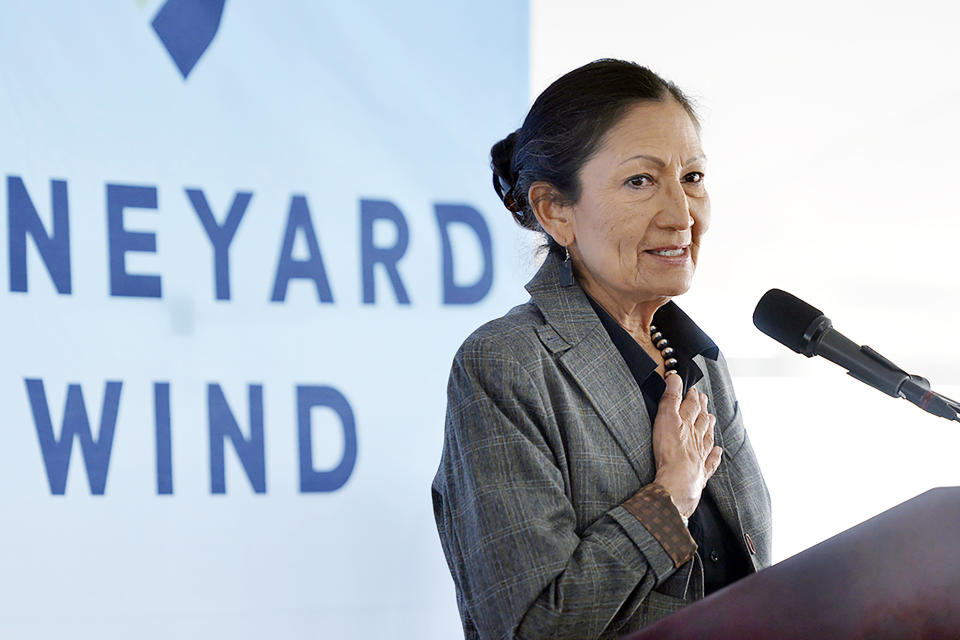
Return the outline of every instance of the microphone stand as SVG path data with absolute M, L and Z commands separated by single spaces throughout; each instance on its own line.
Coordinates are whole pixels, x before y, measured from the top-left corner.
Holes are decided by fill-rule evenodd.
M 949 420 L 960 422 L 960 402 L 953 400 L 931 390 L 930 382 L 921 376 L 908 374 L 869 346 L 863 345 L 859 350 L 865 355 L 889 370 L 898 380 L 894 388 L 890 387 L 881 389 L 889 395 L 904 398 L 927 412 Z M 848 370 L 848 374 L 876 388 L 881 388 L 871 380 L 867 380 L 860 376 Z

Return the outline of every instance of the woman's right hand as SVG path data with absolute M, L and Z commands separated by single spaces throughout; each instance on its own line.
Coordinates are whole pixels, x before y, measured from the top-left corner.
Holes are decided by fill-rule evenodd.
M 692 388 L 682 398 L 682 381 L 678 374 L 669 374 L 666 379 L 666 389 L 661 399 L 653 428 L 653 451 L 657 469 L 654 481 L 667 490 L 681 515 L 686 518 L 691 516 L 696 508 L 706 483 L 720 465 L 722 449 L 714 444 L 714 430 L 716 417 L 707 411 L 707 396 Z

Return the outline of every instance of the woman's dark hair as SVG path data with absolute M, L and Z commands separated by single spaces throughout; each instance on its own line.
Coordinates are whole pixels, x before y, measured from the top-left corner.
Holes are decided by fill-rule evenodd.
M 597 151 L 604 136 L 630 107 L 645 101 L 662 101 L 672 96 L 686 111 L 698 128 L 699 123 L 691 102 L 676 85 L 663 79 L 647 68 L 632 62 L 613 59 L 600 59 L 569 72 L 555 81 L 541 93 L 532 106 L 521 127 L 491 147 L 491 162 L 494 189 L 518 224 L 527 229 L 543 232 L 527 199 L 528 188 L 536 181 L 544 181 L 552 185 L 565 202 L 576 203 L 580 196 L 579 170 Z M 549 238 L 549 245 L 552 249 L 556 243 Z

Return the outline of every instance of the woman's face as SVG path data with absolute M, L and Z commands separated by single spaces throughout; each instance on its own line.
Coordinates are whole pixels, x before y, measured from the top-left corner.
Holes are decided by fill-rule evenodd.
M 581 284 L 595 298 L 616 300 L 627 305 L 652 301 L 663 302 L 688 290 L 691 285 L 702 236 L 709 226 L 710 206 L 704 182 L 705 162 L 696 126 L 681 105 L 671 98 L 660 102 L 643 102 L 633 107 L 608 131 L 599 150 L 580 170 L 581 198 L 572 208 L 573 243 L 570 248 Z

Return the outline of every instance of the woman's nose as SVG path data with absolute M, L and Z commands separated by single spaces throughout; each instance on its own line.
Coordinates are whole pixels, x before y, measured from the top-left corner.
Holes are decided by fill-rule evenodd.
M 657 218 L 661 226 L 683 230 L 691 227 L 694 223 L 686 193 L 679 181 L 668 181 L 663 192 L 664 200 L 661 211 Z

